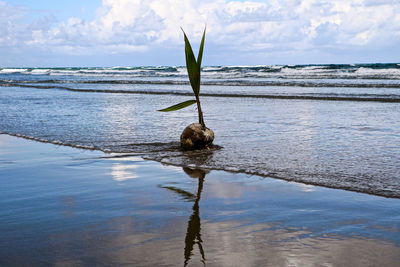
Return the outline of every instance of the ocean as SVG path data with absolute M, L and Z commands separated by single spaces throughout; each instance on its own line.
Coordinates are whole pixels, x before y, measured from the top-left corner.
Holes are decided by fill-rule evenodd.
M 193 98 L 185 67 L 168 66 L 150 67 L 76 68 L 0 68 L 0 133 L 24 137 L 40 141 L 113 153 L 124 153 L 162 162 L 167 164 L 243 173 L 384 196 L 400 198 L 400 64 L 388 64 L 290 65 L 262 66 L 209 66 L 202 69 L 201 101 L 206 125 L 214 131 L 216 148 L 209 151 L 183 152 L 179 147 L 179 137 L 186 125 L 198 121 L 195 106 L 171 113 L 161 113 L 156 110 Z

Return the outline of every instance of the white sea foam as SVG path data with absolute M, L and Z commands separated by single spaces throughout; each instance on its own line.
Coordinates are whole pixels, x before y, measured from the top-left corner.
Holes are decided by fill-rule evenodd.
M 4 68 L 6 69 L 2 69 L 1 68 L 0 73 L 8 74 L 6 73 L 23 73 L 28 71 L 28 69 L 12 68 Z
M 32 69 L 32 71 L 30 73 L 34 75 L 39 75 L 48 74 L 53 70 L 49 69 Z
M 363 67 L 361 67 L 356 70 L 357 75 L 358 74 L 363 75 L 400 75 L 400 69 L 391 68 L 379 69 L 375 69 Z
M 309 76 L 307 75 L 326 73 L 330 71 L 326 68 L 323 68 L 315 66 L 308 66 L 310 67 L 295 68 L 291 68 L 285 67 L 281 69 L 281 73 L 283 74 L 300 75 L 304 75 Z
M 202 68 L 204 72 L 205 71 L 215 71 L 220 70 L 223 68 L 221 67 L 215 67 L 211 66 L 207 66 Z
M 227 171 L 234 172 L 238 172 L 241 170 L 239 168 L 235 167 L 226 167 L 224 169 Z

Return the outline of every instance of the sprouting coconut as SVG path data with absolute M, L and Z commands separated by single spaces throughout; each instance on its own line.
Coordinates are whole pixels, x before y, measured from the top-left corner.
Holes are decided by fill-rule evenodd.
M 182 28 L 184 35 L 185 47 L 186 65 L 191 86 L 195 96 L 195 100 L 189 100 L 158 111 L 167 112 L 178 110 L 196 103 L 198 112 L 199 123 L 193 123 L 185 128 L 180 137 L 181 147 L 186 150 L 202 149 L 210 147 L 214 139 L 214 135 L 213 131 L 205 126 L 199 97 L 200 93 L 200 85 L 201 65 L 206 29 L 204 30 L 197 59 L 195 57 L 189 41 L 185 33 Z

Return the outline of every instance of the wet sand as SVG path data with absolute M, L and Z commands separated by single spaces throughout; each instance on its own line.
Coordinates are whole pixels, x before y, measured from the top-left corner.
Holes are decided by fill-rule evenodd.
M 400 200 L 267 178 L 224 172 L 175 167 L 122 154 L 111 154 L 43 143 L 0 134 L 0 266 L 184 266 L 251 266 L 396 266 L 400 264 Z

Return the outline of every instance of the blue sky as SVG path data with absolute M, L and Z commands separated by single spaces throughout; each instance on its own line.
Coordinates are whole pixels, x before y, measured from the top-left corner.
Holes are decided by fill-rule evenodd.
M 88 20 L 93 20 L 96 14 L 95 10 L 101 6 L 102 2 L 101 0 L 71 0 L 65 1 L 43 0 L 36 1 L 28 0 L 14 0 L 10 1 L 4 1 L 7 3 L 16 6 L 29 7 L 32 19 L 41 15 L 52 14 L 60 20 L 66 20 L 71 17 L 76 17 Z
M 259 0 L 239 1 L 217 0 L 102 0 L 39 1 L 17 0 L 0 0 L 0 67 L 12 67 L 99 66 L 172 65 L 184 65 L 183 37 L 179 27 L 184 27 L 195 48 L 198 45 L 204 25 L 208 23 L 203 65 L 261 65 L 284 64 L 347 63 L 400 62 L 400 1 L 396 0 Z

